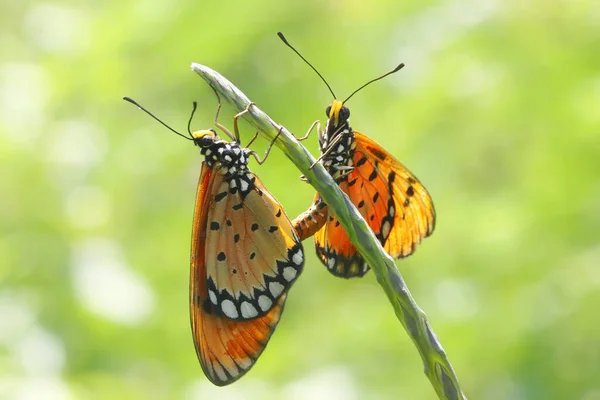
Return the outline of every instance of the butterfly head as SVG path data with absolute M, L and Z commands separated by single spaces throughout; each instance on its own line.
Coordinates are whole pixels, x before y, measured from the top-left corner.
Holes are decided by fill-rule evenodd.
M 350 116 L 350 111 L 348 107 L 344 106 L 342 102 L 338 100 L 334 100 L 326 109 L 326 114 L 329 120 L 328 125 L 332 125 L 333 127 L 337 127 L 342 125 L 346 123 Z
M 209 148 L 216 143 L 215 142 L 219 140 L 219 138 L 214 129 L 210 129 L 206 130 L 202 130 L 192 131 L 191 135 L 195 144 L 196 145 L 201 148 L 201 151 Z
M 326 152 L 333 143 L 339 143 L 343 138 L 342 136 L 348 137 L 351 142 L 353 134 L 352 130 L 349 125 L 350 109 L 346 107 L 342 101 L 335 100 L 326 108 L 326 113 L 328 120 L 326 127 L 319 139 L 319 141 L 322 152 Z
M 226 168 L 232 174 L 245 169 L 248 161 L 249 150 L 241 148 L 237 142 L 229 142 L 220 139 L 213 129 L 207 130 L 200 130 L 192 132 L 192 136 L 195 144 L 200 147 L 201 154 L 205 156 L 205 160 L 210 167 L 213 167 L 216 163 Z

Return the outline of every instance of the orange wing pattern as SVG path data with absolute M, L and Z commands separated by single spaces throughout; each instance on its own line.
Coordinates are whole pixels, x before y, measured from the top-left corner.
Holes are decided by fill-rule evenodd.
M 357 144 L 354 156 L 354 162 L 357 166 L 365 157 L 368 163 L 377 173 L 378 179 L 372 180 L 380 186 L 387 182 L 388 191 L 387 202 L 388 211 L 382 220 L 378 231 L 374 230 L 377 236 L 384 243 L 384 248 L 393 258 L 410 256 L 422 240 L 434 232 L 436 214 L 432 199 L 422 183 L 403 165 L 377 143 L 359 132 L 355 132 Z M 364 207 L 370 221 L 373 217 L 373 213 L 369 213 L 369 209 L 381 209 L 383 214 L 382 204 L 386 204 L 386 197 L 382 198 L 383 201 L 378 203 L 374 194 L 370 207 L 366 201 Z M 367 177 L 364 170 L 358 168 L 363 179 L 371 180 L 373 172 Z
M 431 198 L 425 188 L 411 172 L 377 143 L 361 133 L 354 131 L 353 154 L 349 165 L 355 168 L 338 180 L 341 189 L 346 193 L 365 219 L 386 251 L 394 258 L 405 257 L 413 253 L 421 240 L 432 233 L 435 225 L 435 211 Z M 362 276 L 370 269 L 336 218 L 331 215 L 318 194 L 312 207 L 293 222 L 297 232 L 303 240 L 316 230 L 314 237 L 317 255 L 333 275 L 347 278 Z
M 193 337 L 197 354 L 204 372 L 211 382 L 220 386 L 230 384 L 245 374 L 254 364 L 266 346 L 280 319 L 289 288 L 302 271 L 304 260 L 301 244 L 281 206 L 262 184 L 258 178 L 246 168 L 249 150 L 240 148 L 237 143 L 227 143 L 207 134 L 203 141 L 199 134 L 193 134 L 207 160 L 202 165 L 197 191 L 193 225 L 190 282 L 190 312 Z
M 206 241 L 205 245 L 207 254 L 205 263 L 209 301 L 215 306 L 215 312 L 220 313 L 231 319 L 245 320 L 264 315 L 297 278 L 301 272 L 304 258 L 302 248 L 291 225 L 281 206 L 265 188 L 256 176 L 248 171 L 244 174 L 227 180 L 222 178 L 226 169 L 218 169 L 213 173 L 218 175 L 215 179 L 213 194 L 208 201 L 210 214 L 207 224 Z

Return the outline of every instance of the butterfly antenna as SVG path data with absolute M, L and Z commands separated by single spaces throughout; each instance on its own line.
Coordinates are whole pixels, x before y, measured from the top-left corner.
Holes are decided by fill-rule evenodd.
M 351 97 L 364 88 L 372 83 L 373 83 L 386 77 L 398 71 L 404 67 L 405 65 L 404 63 L 400 63 L 396 68 L 389 72 L 370 81 L 366 83 L 357 89 L 344 100 L 343 103 L 346 103 Z
M 193 101 L 193 108 L 190 117 L 188 121 L 187 130 L 190 136 L 190 137 L 194 138 L 193 137 L 191 130 L 191 124 L 192 120 L 197 108 L 197 102 L 195 101 Z
M 309 66 L 313 69 L 326 85 L 335 100 L 336 97 L 332 89 L 328 83 L 325 79 L 314 66 L 303 57 L 287 40 L 281 32 L 277 32 L 277 34 L 282 41 L 290 48 Z
M 123 97 L 123 101 L 124 100 L 133 104 L 143 111 L 149 115 L 161 124 L 176 134 L 184 138 L 189 140 L 193 140 L 193 138 L 189 137 L 178 132 L 169 126 L 157 117 L 134 100 L 128 97 Z M 196 103 L 194 101 L 194 112 L 196 107 Z M 189 123 L 188 125 L 188 131 L 189 129 Z M 191 122 L 191 117 L 190 120 Z

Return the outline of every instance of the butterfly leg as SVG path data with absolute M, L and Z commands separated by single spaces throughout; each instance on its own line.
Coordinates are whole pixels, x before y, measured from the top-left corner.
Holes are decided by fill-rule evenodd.
M 339 135 L 335 137 L 335 138 L 328 146 L 327 150 L 321 154 L 317 160 L 310 166 L 310 170 L 334 149 L 336 144 L 341 140 L 343 136 Z
M 265 152 L 263 159 L 261 160 L 256 152 L 252 151 L 250 154 L 254 156 L 256 160 L 259 164 L 263 164 L 269 154 L 272 147 L 275 142 L 278 138 L 282 131 L 283 127 L 281 127 L 278 132 L 278 133 L 268 147 Z
M 214 125 L 229 136 L 232 140 L 236 140 L 236 137 L 224 126 L 218 122 L 219 113 L 222 105 L 220 99 L 220 97 L 217 91 L 211 86 L 217 98 L 218 102 L 217 110 L 214 119 Z
M 236 138 L 236 140 L 239 144 L 239 137 L 238 118 L 241 116 L 249 112 L 250 107 L 256 104 L 254 102 L 250 102 L 245 109 L 237 114 L 233 117 L 234 125 L 234 131 Z M 250 141 L 252 142 L 255 138 L 254 138 Z
M 259 132 L 256 132 L 255 134 L 245 147 L 248 148 L 249 148 L 252 143 L 253 143 L 258 136 Z
M 312 131 L 313 131 L 316 125 L 317 128 L 317 132 L 320 136 L 321 132 L 321 124 L 320 120 L 316 120 L 316 121 L 312 123 L 307 132 L 304 136 L 300 138 L 295 138 L 300 142 L 307 139 Z
M 338 171 L 340 171 L 340 173 L 339 175 L 335 177 L 336 182 L 339 182 L 341 179 L 342 178 L 351 173 L 354 169 L 354 167 L 350 166 L 343 166 L 339 165 L 341 166 L 334 166 L 333 168 Z

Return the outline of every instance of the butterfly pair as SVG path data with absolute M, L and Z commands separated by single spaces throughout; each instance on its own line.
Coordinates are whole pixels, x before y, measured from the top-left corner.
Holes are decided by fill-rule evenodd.
M 304 256 L 301 242 L 280 204 L 247 167 L 251 156 L 262 165 L 274 141 L 270 145 L 262 160 L 249 147 L 256 137 L 245 147 L 241 147 L 237 119 L 253 106 L 234 116 L 234 135 L 218 122 L 220 100 L 215 119 L 215 126 L 229 136 L 231 142 L 220 139 L 213 129 L 192 132 L 188 126 L 188 136 L 176 132 L 131 99 L 124 98 L 139 107 L 174 132 L 194 142 L 204 157 L 197 188 L 192 234 L 190 289 L 190 308 L 192 331 L 196 351 L 204 372 L 212 383 L 221 386 L 231 383 L 242 376 L 252 367 L 267 344 L 282 314 L 288 291 L 303 270 Z
M 321 154 L 319 160 L 360 212 L 387 253 L 396 258 L 410 256 L 421 241 L 432 233 L 435 225 L 435 210 L 430 195 L 418 179 L 392 155 L 380 145 L 365 135 L 352 129 L 349 123 L 350 111 L 344 104 L 355 94 L 368 85 L 400 70 L 405 64 L 401 64 L 392 71 L 368 82 L 356 90 L 343 101 L 335 100 L 325 109 L 328 120 L 324 131 L 320 131 L 320 123 L 316 121 L 307 134 L 317 125 Z M 369 267 L 337 220 L 317 193 L 312 207 L 293 221 L 296 230 L 302 240 L 314 235 L 317 256 L 333 275 L 346 278 L 361 277 L 368 271 Z M 332 89 L 323 77 L 279 32 L 280 39 L 308 64 L 321 78 L 336 99 Z
M 260 163 L 264 162 L 249 148 L 240 145 L 237 121 L 249 108 L 234 117 L 234 135 L 217 122 L 220 102 L 214 124 L 233 141 L 220 140 L 214 130 L 190 131 L 188 122 L 189 137 L 176 132 L 150 113 L 145 111 L 175 133 L 193 141 L 205 158 L 199 178 L 193 224 L 190 287 L 190 308 L 193 337 L 198 357 L 206 376 L 215 384 L 221 386 L 234 382 L 250 369 L 264 349 L 281 316 L 288 290 L 302 271 L 305 258 L 300 241 L 314 235 L 317 254 L 333 275 L 347 278 L 364 275 L 370 269 L 338 222 L 317 193 L 312 207 L 291 223 L 280 205 L 247 166 L 252 155 Z M 343 104 L 356 92 L 382 76 L 362 86 L 343 102 L 336 100 L 326 109 L 328 121 L 324 131 L 319 131 L 320 161 L 362 214 L 386 251 L 395 258 L 411 255 L 419 242 L 434 230 L 435 212 L 429 195 L 420 182 L 397 160 L 378 144 L 349 126 L 350 110 Z M 305 60 L 282 36 L 283 41 Z M 130 99 L 125 99 L 143 108 Z

